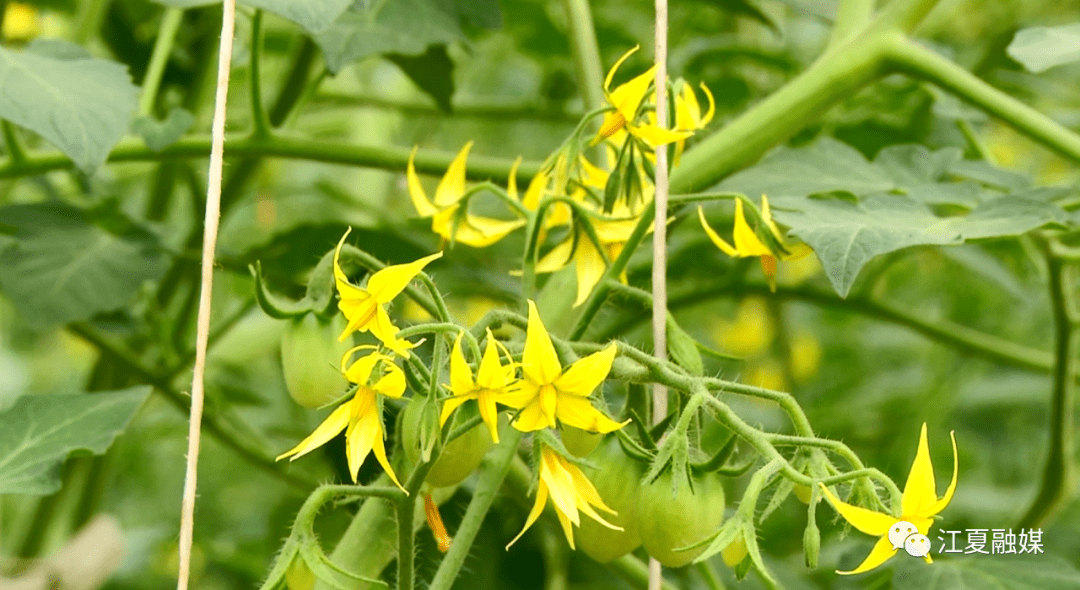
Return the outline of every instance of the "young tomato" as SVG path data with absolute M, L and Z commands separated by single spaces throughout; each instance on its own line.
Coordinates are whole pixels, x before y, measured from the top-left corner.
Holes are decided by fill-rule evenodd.
M 643 470 L 639 463 L 624 453 L 615 435 L 608 435 L 584 460 L 597 466 L 584 468 L 585 474 L 594 485 L 604 503 L 617 512 L 617 516 L 603 513 L 604 518 L 614 525 L 623 527 L 623 531 L 612 530 L 589 518 L 582 518 L 580 526 L 575 533 L 576 545 L 587 555 L 598 562 L 605 563 L 627 554 L 642 544 L 637 521 L 634 515 L 639 485 Z
M 339 344 L 338 337 L 345 326 L 343 316 L 337 315 L 328 320 L 320 319 L 312 312 L 292 321 L 282 335 L 281 352 L 283 372 L 288 392 L 295 402 L 307 408 L 317 408 L 338 398 L 345 392 L 348 383 L 338 368 L 341 356 L 351 347 L 351 341 Z
M 676 549 L 694 544 L 715 532 L 723 522 L 725 507 L 725 497 L 720 476 L 711 473 L 694 480 L 692 493 L 686 485 L 680 488 L 677 495 L 673 495 L 672 473 L 666 472 L 652 482 L 639 488 L 636 516 L 643 545 L 648 553 L 666 567 L 681 567 L 688 564 L 705 550 L 704 546 L 688 551 L 676 551 Z
M 595 433 L 562 424 L 560 427 L 561 439 L 566 449 L 573 455 L 577 457 L 584 457 L 592 453 L 600 443 L 604 436 L 603 434 Z
M 447 444 L 441 451 L 437 459 L 430 469 L 425 480 L 432 487 L 444 487 L 458 484 L 476 470 L 485 455 L 492 445 L 492 441 L 485 425 L 481 422 L 461 436 Z M 426 400 L 418 397 L 410 400 L 403 412 L 402 421 L 402 441 L 406 456 L 409 462 L 414 465 L 420 462 L 422 455 L 422 429 L 435 435 L 439 432 L 437 409 L 428 404 Z M 475 411 L 475 404 L 467 404 L 455 412 L 450 422 L 452 429 L 465 422 Z

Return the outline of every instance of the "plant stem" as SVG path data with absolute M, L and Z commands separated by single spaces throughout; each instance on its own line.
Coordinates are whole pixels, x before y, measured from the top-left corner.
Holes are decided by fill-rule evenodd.
M 140 96 L 139 111 L 140 115 L 152 115 L 160 84 L 165 69 L 178 31 L 183 18 L 184 10 L 180 8 L 170 7 L 165 10 L 151 54 L 147 69 L 142 82 L 142 92 Z
M 649 579 L 649 573 L 648 566 L 630 553 L 603 565 L 611 572 L 635 588 L 644 589 L 648 587 Z M 679 588 L 667 580 L 663 580 L 661 587 L 664 590 L 679 590 Z
M 1080 162 L 1080 136 L 1020 101 L 991 86 L 955 63 L 910 40 L 897 38 L 888 45 L 887 56 L 892 66 L 905 73 L 933 83 L 993 115 L 997 116 L 1034 140 L 1073 161 Z
M 429 590 L 449 590 L 471 549 L 474 540 L 510 467 L 523 434 L 515 428 L 487 457 L 480 473 L 472 499 L 454 537 L 454 543 L 444 557 L 429 586 Z
M 1074 440 L 1075 385 L 1077 373 L 1078 350 L 1076 333 L 1075 268 L 1072 263 L 1061 259 L 1054 254 L 1051 245 L 1048 260 L 1050 295 L 1055 325 L 1055 357 L 1053 375 L 1053 390 L 1050 408 L 1050 446 L 1046 464 L 1038 492 L 1020 523 L 1022 528 L 1031 528 L 1041 525 L 1069 500 L 1075 483 Z
M 865 27 L 870 20 L 874 9 L 874 0 L 840 0 L 837 6 L 837 14 L 830 35 L 829 44 L 827 50 L 838 46 Z
M 514 102 L 494 99 L 481 99 L 466 103 L 454 102 L 453 115 L 454 119 L 470 118 L 490 120 L 511 120 L 531 119 L 561 123 L 577 123 L 585 113 L 548 107 L 534 102 Z M 428 102 L 332 91 L 321 91 L 315 95 L 316 104 L 326 103 L 401 111 L 402 114 L 444 118 L 447 114 Z
M 306 139 L 275 136 L 271 138 L 229 139 L 229 156 L 242 158 L 269 157 L 315 161 L 326 163 L 386 169 L 396 171 L 405 170 L 410 150 L 404 148 L 349 145 Z M 110 154 L 109 162 L 150 162 L 178 159 L 204 158 L 210 153 L 210 137 L 187 137 L 158 152 L 153 152 L 138 140 L 121 141 Z M 54 170 L 71 169 L 73 164 L 66 156 L 56 151 L 48 151 L 27 156 L 26 162 L 19 164 L 8 158 L 0 160 L 0 179 L 41 174 Z M 507 159 L 478 156 L 470 158 L 467 176 L 474 180 L 505 178 L 513 162 Z M 417 172 L 440 176 L 444 174 L 455 154 L 439 152 L 418 152 L 415 163 Z M 519 168 L 519 174 L 531 178 L 540 170 L 540 162 L 523 162 Z
M 720 579 L 711 561 L 698 562 L 695 567 L 703 579 L 708 590 L 726 590 L 726 587 Z
M 578 83 L 586 111 L 604 106 L 605 98 L 602 89 L 603 76 L 600 52 L 595 33 L 589 0 L 564 0 L 570 34 L 571 44 L 577 70 Z
M 268 115 L 263 105 L 261 86 L 261 61 L 263 46 L 263 29 L 262 25 L 263 15 L 262 9 L 256 9 L 251 23 L 250 88 L 253 123 L 252 134 L 257 137 L 264 137 L 270 134 L 270 123 Z
M 26 162 L 26 155 L 20 143 L 13 124 L 7 120 L 3 120 L 2 125 L 3 135 L 8 158 L 13 165 L 19 165 Z

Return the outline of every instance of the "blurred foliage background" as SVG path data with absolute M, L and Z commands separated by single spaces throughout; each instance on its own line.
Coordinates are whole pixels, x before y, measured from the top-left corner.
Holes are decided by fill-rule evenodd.
M 1010 367 L 974 355 L 880 310 L 886 306 L 947 330 L 955 323 L 1050 353 L 1053 334 L 1044 263 L 1024 240 L 899 251 L 871 261 L 845 301 L 837 299 L 815 259 L 781 266 L 777 297 L 752 280 L 756 261 L 728 260 L 698 232 L 673 227 L 669 271 L 672 312 L 696 338 L 746 361 L 707 360 L 707 372 L 794 393 L 820 435 L 846 442 L 864 461 L 899 480 L 907 475 L 919 423 L 927 422 L 940 482 L 948 468 L 948 430 L 957 431 L 961 485 L 937 529 L 1012 528 L 1035 492 L 1048 444 L 1049 373 Z M 287 130 L 321 141 L 454 152 L 471 139 L 476 155 L 542 160 L 570 131 L 584 110 L 563 1 L 488 0 L 488 22 L 462 22 L 457 35 L 439 48 L 448 62 L 426 61 L 407 75 L 399 60 L 375 52 L 329 73 L 319 52 L 298 25 L 267 12 L 262 70 L 264 97 L 301 94 L 284 122 Z M 272 290 L 299 298 L 311 268 L 351 225 L 358 243 L 381 259 L 402 262 L 435 250 L 439 242 L 408 205 L 403 170 L 378 170 L 295 160 L 230 158 L 227 173 L 249 168 L 245 177 L 226 187 L 215 317 L 235 319 L 235 326 L 211 348 L 207 401 L 224 426 L 273 456 L 312 430 L 323 415 L 294 405 L 284 389 L 279 346 L 285 324 L 254 308 L 247 265 L 260 260 Z M 123 559 L 105 589 L 168 588 L 173 582 L 187 417 L 164 397 L 153 395 L 104 457 L 77 456 L 66 462 L 55 496 L 0 496 L 0 551 L 9 557 L 53 555 L 96 514 L 111 514 L 122 533 Z M 824 47 L 837 2 L 828 0 L 671 0 L 670 75 L 706 83 L 717 99 L 717 128 L 797 75 Z M 998 170 L 1037 185 L 1074 185 L 1078 168 L 928 84 L 895 75 L 859 92 L 790 140 L 794 148 L 831 135 L 872 159 L 883 147 L 900 143 L 963 148 L 974 158 L 965 128 L 982 141 Z M 204 437 L 196 530 L 196 588 L 250 588 L 258 585 L 304 497 L 306 490 L 245 461 L 213 436 Z M 1080 21 L 1080 6 L 1049 0 L 942 0 L 918 35 L 984 79 L 1073 129 L 1080 129 L 1080 62 L 1030 74 L 1005 52 L 1018 29 Z M 0 205 L 52 202 L 115 207 L 123 217 L 143 221 L 190 276 L 198 253 L 189 240 L 205 181 L 202 160 L 111 163 L 90 175 L 59 171 L 0 181 Z M 127 387 L 144 381 L 65 325 L 27 316 L 0 296 L 0 409 L 24 396 Z M 41 37 L 71 40 L 127 66 L 136 85 L 143 78 L 165 9 L 146 0 L 3 1 L 5 42 L 14 48 Z M 760 531 L 767 562 L 786 588 L 904 588 L 908 562 L 850 579 L 832 573 L 865 554 L 872 542 L 864 536 L 843 537 L 829 510 L 818 516 L 825 534 L 820 567 L 810 572 L 802 563 L 803 506 L 789 500 Z M 208 131 L 220 9 L 212 6 L 186 9 L 163 75 L 154 115 L 181 106 L 193 115 L 192 134 Z M 513 299 L 521 236 L 482 250 L 456 247 L 433 269 L 456 314 L 469 323 Z M 531 534 L 507 553 L 502 547 L 523 522 L 519 500 L 500 496 L 456 587 L 543 588 L 544 549 Z M 192 281 L 177 281 L 176 292 L 92 318 L 88 324 L 144 350 L 165 342 L 151 366 L 173 366 L 193 345 Z M 652 44 L 652 2 L 592 0 L 593 19 L 605 67 L 634 44 Z M 1045 551 L 1080 568 L 1080 504 L 1072 500 L 1044 530 Z M 237 42 L 229 116 L 230 131 L 251 127 L 249 44 Z M 647 311 L 605 309 L 592 334 L 648 345 Z M 345 480 L 341 441 L 284 470 L 306 482 Z M 628 588 L 582 554 L 569 554 L 570 588 Z M 348 522 L 348 505 L 320 520 L 321 534 L 328 545 Z M 753 423 L 780 428 L 779 416 L 769 408 L 748 403 L 738 409 Z M 471 483 L 467 482 L 442 509 L 452 531 L 465 508 Z M 438 562 L 434 542 L 421 534 L 420 579 Z M 631 284 L 648 285 L 649 261 L 643 251 L 629 269 Z M 669 572 L 680 588 L 704 587 L 695 572 Z M 238 41 L 249 36 L 253 11 L 245 6 L 239 13 Z M 300 83 L 288 77 L 299 58 L 311 61 Z M 650 55 L 640 51 L 628 65 L 643 71 Z M 181 392 L 190 388 L 186 368 L 173 385 Z M 752 575 L 738 587 L 761 587 Z M 403 303 L 405 317 L 424 313 Z M 1008 556 L 981 556 L 1005 565 Z

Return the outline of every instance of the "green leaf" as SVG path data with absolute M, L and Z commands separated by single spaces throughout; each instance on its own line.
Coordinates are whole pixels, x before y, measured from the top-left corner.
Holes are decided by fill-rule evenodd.
M 159 121 L 151 116 L 140 116 L 132 122 L 131 131 L 143 137 L 145 144 L 153 151 L 158 152 L 176 142 L 194 124 L 194 116 L 189 111 L 175 106 L 169 113 L 165 120 Z
M 1080 61 L 1080 22 L 1066 25 L 1051 27 L 1033 27 L 1019 30 L 1006 50 L 1008 55 L 1025 67 L 1030 72 L 1039 73 L 1056 66 Z
M 920 560 L 910 559 L 903 555 L 894 573 L 892 580 L 894 590 L 1035 590 L 1080 588 L 1080 573 L 1070 563 L 1056 556 L 1046 554 L 1034 555 L 979 555 L 954 559 L 944 556 L 940 559 L 934 554 L 934 564 L 927 564 Z
M 387 59 L 393 62 L 423 91 L 432 97 L 440 109 L 448 113 L 452 111 L 451 98 L 454 91 L 453 69 L 454 65 L 447 52 L 447 47 L 443 45 L 432 45 L 421 55 L 413 56 L 397 53 L 386 54 Z
M 352 0 L 240 0 L 240 4 L 246 5 L 267 10 L 297 24 L 313 35 L 325 30 L 352 4 Z M 181 8 L 190 8 L 220 4 L 220 0 L 153 0 L 160 4 Z
M 106 451 L 113 441 L 127 426 L 134 414 L 150 393 L 150 386 L 140 386 L 120 391 L 61 395 L 29 395 L 19 398 L 14 405 L 0 413 L 0 494 L 48 494 L 60 488 L 60 467 L 71 451 L 86 450 L 97 455 Z
M 315 38 L 324 54 L 328 70 L 335 74 L 344 66 L 356 60 L 376 54 L 393 53 L 408 55 L 422 55 L 430 45 L 447 44 L 464 37 L 457 9 L 440 0 L 395 0 L 369 3 L 368 7 L 347 10 L 331 25 Z
M 28 52 L 19 53 L 0 47 L 0 78 L 5 81 L 0 87 L 0 117 L 37 133 L 61 150 L 83 171 L 90 172 L 105 161 L 112 148 L 127 131 L 131 115 L 136 105 L 138 91 L 122 63 L 80 56 L 76 52 L 66 51 L 62 57 L 50 49 L 51 56 Z
M 145 230 L 114 212 L 94 211 L 100 222 L 110 226 L 109 231 L 91 222 L 87 211 L 64 204 L 11 205 L 0 210 L 0 227 L 8 228 L 15 239 L 0 250 L 0 290 L 8 296 L 25 319 L 32 324 L 42 326 L 86 320 L 98 313 L 120 309 L 130 301 L 144 281 L 159 279 L 167 269 L 168 259 L 158 240 Z
M 857 203 L 830 195 L 807 199 L 793 207 L 794 211 L 778 211 L 776 216 L 779 221 L 791 227 L 791 233 L 801 238 L 814 249 L 837 293 L 845 298 L 863 265 L 875 256 L 911 246 L 958 244 L 967 239 L 1015 236 L 1050 223 L 1064 223 L 1067 219 L 1063 211 L 1049 203 L 1015 196 L 1003 196 L 984 202 L 967 216 L 937 217 L 924 205 L 907 196 L 878 193 L 862 198 Z

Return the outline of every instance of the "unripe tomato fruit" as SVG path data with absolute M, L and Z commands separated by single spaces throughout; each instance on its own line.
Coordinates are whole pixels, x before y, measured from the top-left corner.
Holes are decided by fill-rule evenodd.
M 319 318 L 312 312 L 300 318 L 290 321 L 281 338 L 281 353 L 283 372 L 287 390 L 294 401 L 304 407 L 316 408 L 335 400 L 345 392 L 348 382 L 338 369 L 342 355 L 351 347 L 350 341 L 339 343 L 337 338 L 345 327 L 344 318 L 338 314 L 328 320 Z
M 692 493 L 687 485 L 680 488 L 677 495 L 673 496 L 672 474 L 666 472 L 650 483 L 639 488 L 636 516 L 639 524 L 639 533 L 648 554 L 667 567 L 681 567 L 690 563 L 705 550 L 705 546 L 687 551 L 674 551 L 698 542 L 717 531 L 723 521 L 725 508 L 725 496 L 720 477 L 713 472 L 694 480 Z
M 590 432 L 579 428 L 568 426 L 564 424 L 560 425 L 561 439 L 566 449 L 572 454 L 577 457 L 585 457 L 594 451 L 604 438 L 603 434 Z
M 481 423 L 444 447 L 429 471 L 425 480 L 432 487 L 444 487 L 458 484 L 478 468 L 483 458 L 492 445 L 492 441 L 485 425 Z M 421 442 L 421 429 L 423 421 L 428 420 L 427 428 L 437 436 L 438 431 L 438 411 L 425 412 L 425 408 L 431 408 L 424 399 L 418 397 L 410 400 L 403 411 L 402 422 L 402 441 L 407 459 L 413 465 L 418 464 L 422 459 Z M 469 407 L 475 412 L 475 404 L 467 403 L 456 411 L 450 421 L 453 428 L 467 420 L 470 416 Z
M 629 553 L 642 544 L 635 512 L 637 501 L 637 494 L 643 470 L 639 463 L 625 454 L 615 435 L 609 435 L 585 460 L 595 464 L 596 468 L 588 467 L 582 468 L 585 474 L 593 484 L 604 503 L 618 513 L 614 516 L 599 510 L 600 515 L 611 524 L 623 527 L 623 531 L 612 530 L 587 517 L 582 517 L 580 526 L 575 533 L 576 545 L 588 556 L 598 562 L 605 563 Z

